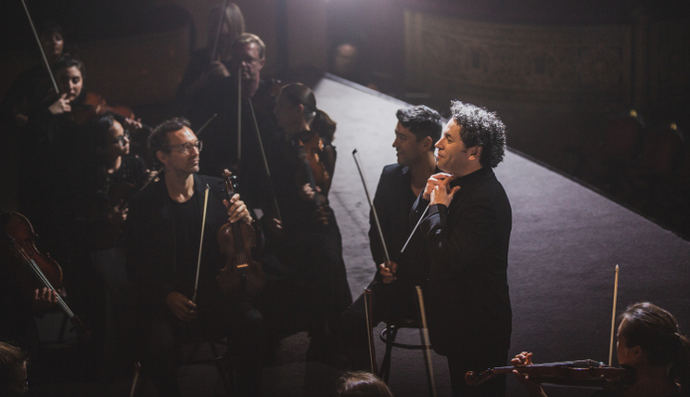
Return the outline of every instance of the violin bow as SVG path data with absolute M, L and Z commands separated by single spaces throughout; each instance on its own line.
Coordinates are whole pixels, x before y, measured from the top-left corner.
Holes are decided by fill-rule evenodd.
M 139 378 L 140 377 L 141 367 L 141 363 L 140 361 L 136 361 L 134 367 L 134 372 L 132 382 L 130 389 L 129 397 L 133 397 L 135 396 Z
M 428 211 L 429 207 L 428 203 L 424 210 L 414 227 L 402 248 L 401 249 L 400 253 L 403 254 L 408 246 L 412 238 L 416 232 L 419 226 L 426 215 Z
M 614 287 L 613 292 L 612 315 L 611 319 L 610 342 L 608 360 L 608 366 L 612 366 L 612 362 L 614 342 L 615 327 L 616 311 L 618 290 L 619 270 L 620 266 L 616 263 L 614 274 Z
M 262 137 L 260 131 L 254 109 L 252 100 L 250 98 L 248 101 L 249 108 L 257 138 L 258 143 L 263 162 L 265 172 L 267 176 L 269 184 L 270 191 L 272 196 L 274 209 L 277 217 L 280 221 L 282 219 L 273 184 L 272 177 L 265 150 Z
M 241 138 L 242 134 L 242 73 L 241 71 L 242 67 L 240 62 L 237 72 L 237 160 L 238 167 L 241 162 L 242 152 L 242 146 L 241 148 L 242 140 Z
M 216 60 L 218 45 L 219 40 L 221 31 L 226 19 L 226 13 L 229 0 L 224 0 L 222 9 L 220 10 L 218 22 L 218 26 L 216 30 L 211 54 L 210 55 L 210 61 L 212 62 Z
M 194 286 L 192 298 L 192 302 L 196 303 L 198 291 L 198 286 L 199 280 L 202 255 L 204 236 L 206 222 L 208 202 L 208 197 L 210 188 L 208 183 L 205 188 L 204 195 L 204 200 L 201 230 L 196 270 Z
M 358 171 L 370 208 L 373 213 L 378 235 L 382 245 L 386 262 L 390 262 L 390 257 L 389 253 L 384 237 L 382 229 L 377 212 L 368 190 L 363 173 L 361 169 L 360 164 L 358 160 L 358 152 L 356 148 L 352 151 L 352 155 Z
M 57 84 L 56 80 L 52 72 L 49 62 L 41 44 L 39 36 L 28 8 L 26 4 L 25 0 L 21 0 L 24 9 L 29 23 L 39 48 L 45 66 L 47 70 L 50 77 L 53 88 L 55 92 L 59 97 L 60 91 Z
M 433 397 L 437 396 L 431 358 L 431 345 L 429 337 L 426 315 L 422 290 L 420 286 L 415 286 L 417 294 L 420 313 L 420 318 L 422 327 L 420 330 L 421 340 L 424 347 L 424 354 L 427 374 L 429 382 L 428 384 L 429 388 L 429 395 Z
M 368 287 L 364 289 L 364 295 L 365 317 L 368 339 L 369 361 L 370 366 L 370 370 L 372 374 L 377 374 L 377 362 L 375 352 L 375 348 L 373 334 L 373 327 L 371 313 L 372 313 L 373 299 L 373 292 L 371 288 Z

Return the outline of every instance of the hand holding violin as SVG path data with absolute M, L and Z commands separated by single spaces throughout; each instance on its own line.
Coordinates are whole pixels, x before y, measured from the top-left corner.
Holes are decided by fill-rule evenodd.
M 234 223 L 239 221 L 243 221 L 248 224 L 252 224 L 252 218 L 247 206 L 244 201 L 241 200 L 239 194 L 234 194 L 230 200 L 224 199 L 223 202 L 227 210 L 228 220 L 229 223 Z
M 516 377 L 525 387 L 529 393 L 530 396 L 547 397 L 546 393 L 538 382 L 533 381 L 528 373 L 520 373 L 517 369 L 513 369 L 512 372 Z M 516 367 L 523 367 L 533 364 L 532 359 L 533 353 L 524 351 L 517 354 L 511 360 L 511 364 Z

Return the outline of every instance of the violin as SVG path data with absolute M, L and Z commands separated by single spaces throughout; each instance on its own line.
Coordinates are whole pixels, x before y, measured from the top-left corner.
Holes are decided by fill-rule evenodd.
M 589 359 L 581 360 L 556 362 L 513 366 L 506 366 L 491 368 L 481 371 L 467 371 L 465 375 L 465 381 L 468 385 L 477 386 L 500 374 L 508 374 L 516 371 L 521 374 L 529 375 L 530 380 L 537 383 L 546 383 L 562 385 L 596 387 L 609 388 L 633 384 L 635 374 L 633 369 L 607 366 L 602 362 Z
M 220 227 L 217 233 L 217 239 L 221 252 L 226 258 L 225 266 L 221 270 L 217 278 L 218 283 L 225 294 L 237 297 L 245 296 L 254 297 L 262 290 L 265 284 L 265 275 L 261 262 L 255 260 L 252 256 L 252 252 L 256 245 L 256 231 L 252 225 L 242 221 L 232 223 L 228 222 Z M 224 176 L 227 195 L 229 200 L 237 191 L 237 176 L 227 172 Z
M 24 277 L 24 286 L 27 290 L 26 293 L 31 294 L 34 289 L 44 287 L 57 292 L 63 287 L 63 271 L 58 262 L 49 255 L 41 253 L 38 249 L 35 242 L 37 235 L 30 221 L 21 213 L 13 211 L 2 215 L 5 235 L 9 241 L 15 262 L 19 262 L 26 269 L 30 270 L 30 273 L 24 272 L 28 277 Z M 61 294 L 56 293 L 57 303 L 71 321 L 79 330 L 88 335 L 88 330 L 64 300 Z M 34 277 L 29 277 L 32 273 Z
M 82 100 L 75 104 L 71 112 L 72 118 L 76 124 L 82 125 L 102 115 L 108 114 L 112 114 L 118 121 L 127 125 L 138 125 L 134 112 L 128 107 L 120 105 L 116 106 L 108 105 L 104 97 L 99 94 L 92 92 L 87 92 L 84 96 Z
M 314 199 L 317 209 L 317 218 L 320 223 L 324 225 L 329 225 L 329 217 L 326 208 L 328 204 L 327 196 L 331 183 L 331 175 L 326 164 L 321 155 L 325 147 L 322 138 L 315 131 L 311 131 L 298 139 L 298 156 L 303 163 L 303 172 L 298 172 L 296 176 L 299 186 L 306 177 L 308 183 L 314 194 Z

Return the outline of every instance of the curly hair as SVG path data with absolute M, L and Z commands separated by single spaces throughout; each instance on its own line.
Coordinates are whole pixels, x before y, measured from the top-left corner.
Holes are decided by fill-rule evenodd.
M 396 110 L 396 116 L 401 125 L 411 131 L 416 136 L 417 142 L 423 139 L 428 135 L 434 143 L 440 138 L 442 128 L 441 123 L 441 117 L 438 112 L 424 105 L 419 105 Z M 432 144 L 431 151 L 435 150 Z
M 461 127 L 460 136 L 466 147 L 481 146 L 482 150 L 480 158 L 480 164 L 484 167 L 489 167 L 494 168 L 503 160 L 506 144 L 506 129 L 504 124 L 494 112 L 490 112 L 485 108 L 462 102 L 458 100 L 453 100 L 450 107 L 452 119 Z

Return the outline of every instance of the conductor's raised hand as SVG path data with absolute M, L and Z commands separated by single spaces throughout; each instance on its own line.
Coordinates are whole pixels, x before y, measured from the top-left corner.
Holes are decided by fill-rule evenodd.
M 452 178 L 451 174 L 440 172 L 442 173 L 437 173 L 430 176 L 427 181 L 426 185 L 424 189 L 423 198 L 426 200 L 430 200 L 430 196 L 435 186 L 437 186 L 444 181 Z
M 451 205 L 450 204 L 456 192 L 460 190 L 461 186 L 449 187 L 452 180 L 451 176 L 442 179 L 431 189 L 429 201 L 429 205 L 439 204 L 447 207 Z

